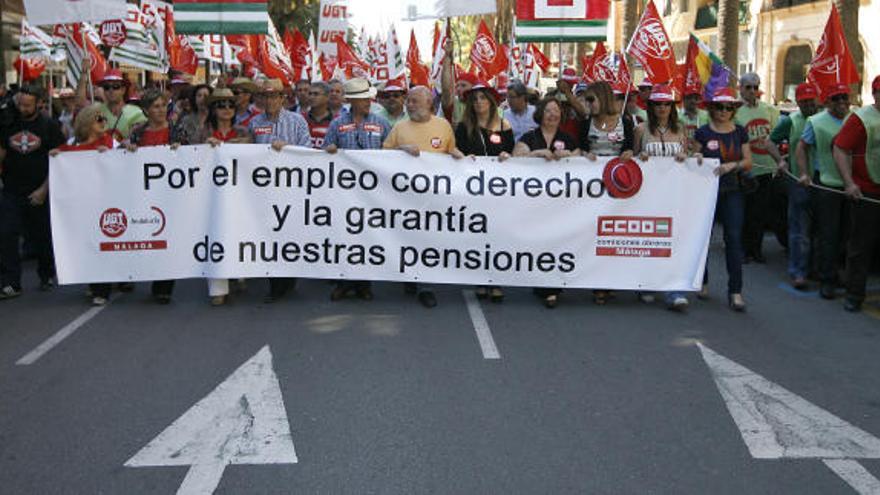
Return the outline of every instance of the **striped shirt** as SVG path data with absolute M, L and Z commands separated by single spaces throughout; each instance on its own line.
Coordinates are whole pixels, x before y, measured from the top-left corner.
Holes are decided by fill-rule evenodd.
M 334 143 L 339 149 L 382 149 L 382 144 L 390 132 L 391 127 L 385 119 L 373 113 L 368 114 L 360 124 L 355 123 L 349 111 L 343 111 L 340 116 L 336 118 L 331 122 L 323 143 L 324 149 Z
M 260 114 L 253 118 L 249 125 L 249 130 L 253 138 L 253 142 L 259 144 L 269 144 L 275 141 L 282 141 L 288 144 L 307 147 L 311 147 L 311 139 L 308 125 L 302 115 L 281 108 L 276 120 L 271 120 L 266 112 Z

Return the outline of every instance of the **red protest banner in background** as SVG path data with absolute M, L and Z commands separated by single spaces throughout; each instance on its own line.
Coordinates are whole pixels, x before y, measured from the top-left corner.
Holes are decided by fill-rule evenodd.
M 411 37 L 406 59 L 406 64 L 410 74 L 410 82 L 411 86 L 428 86 L 430 81 L 428 69 L 421 62 L 419 50 L 414 32 L 414 30 L 411 30 Z

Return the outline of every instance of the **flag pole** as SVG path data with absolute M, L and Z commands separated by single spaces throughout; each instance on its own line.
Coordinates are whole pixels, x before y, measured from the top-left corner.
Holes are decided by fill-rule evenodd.
M 93 105 L 95 101 L 93 83 L 91 76 L 91 56 L 89 52 L 87 47 L 86 36 L 86 31 L 84 28 L 84 23 L 80 25 L 81 29 L 81 33 L 82 49 L 85 57 L 89 57 L 89 69 L 87 73 L 87 82 L 89 90 L 90 100 Z
M 51 63 L 51 59 L 47 61 L 48 65 L 49 79 L 48 89 L 49 87 L 48 96 L 48 101 L 49 117 L 51 118 L 53 115 L 53 92 L 54 94 L 53 69 Z

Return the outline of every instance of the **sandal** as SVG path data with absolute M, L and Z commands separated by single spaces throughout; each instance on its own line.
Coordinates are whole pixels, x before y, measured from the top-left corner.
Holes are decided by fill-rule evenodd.
M 490 298 L 491 302 L 495 303 L 499 303 L 503 302 L 504 298 L 504 294 L 502 290 L 498 287 L 493 287 L 490 292 Z
M 605 305 L 609 297 L 609 291 L 605 290 L 594 290 L 592 294 L 593 294 L 593 300 L 595 304 L 600 305 Z
M 551 309 L 555 308 L 556 307 L 558 302 L 558 298 L 557 295 L 549 295 L 544 298 L 544 304 L 546 308 Z
M 485 286 L 478 286 L 475 290 L 476 297 L 479 299 L 486 299 L 488 295 L 488 288 Z

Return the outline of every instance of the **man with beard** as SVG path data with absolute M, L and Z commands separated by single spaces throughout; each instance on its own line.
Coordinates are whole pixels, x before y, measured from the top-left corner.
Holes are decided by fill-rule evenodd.
M 432 108 L 433 98 L 429 89 L 423 86 L 417 86 L 409 91 L 406 101 L 406 108 L 409 118 L 400 122 L 394 126 L 383 145 L 383 149 L 396 149 L 404 151 L 417 158 L 421 152 L 438 153 L 446 153 L 457 159 L 463 158 L 463 154 L 456 147 L 455 136 L 451 126 L 445 119 L 432 115 Z M 404 289 L 409 294 L 416 294 L 420 303 L 428 309 L 437 306 L 436 296 L 429 286 L 418 287 L 416 283 L 404 283 Z
M 809 270 L 811 225 L 814 215 L 811 206 L 809 189 L 793 180 L 788 180 L 788 210 L 787 214 L 789 247 L 788 272 L 793 287 L 798 290 L 805 290 L 807 286 L 806 278 Z M 800 176 L 795 154 L 808 119 L 818 111 L 818 92 L 812 84 L 802 83 L 796 89 L 796 99 L 799 110 L 781 118 L 771 134 L 770 139 L 773 144 L 768 146 L 771 155 L 778 158 L 778 169 L 782 174 L 787 169 L 796 176 Z M 787 140 L 789 152 L 788 161 L 782 158 L 776 146 Z M 812 169 L 807 173 L 812 176 Z
M 50 229 L 48 199 L 48 152 L 64 143 L 64 136 L 58 123 L 39 112 L 39 107 L 44 97 L 42 91 L 36 87 L 24 85 L 16 96 L 17 117 L 0 132 L 0 160 L 3 164 L 2 179 L 4 187 L 0 205 L 0 300 L 20 296 L 22 288 L 21 281 L 22 274 L 19 244 L 20 238 L 23 232 L 37 256 L 41 291 L 52 289 L 55 274 Z

